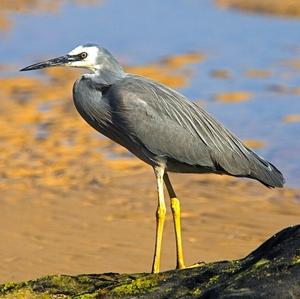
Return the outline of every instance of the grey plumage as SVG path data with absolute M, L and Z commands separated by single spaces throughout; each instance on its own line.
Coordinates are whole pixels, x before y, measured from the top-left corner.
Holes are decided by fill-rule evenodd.
M 91 77 L 85 75 L 75 83 L 73 94 L 75 106 L 84 119 L 98 131 L 125 147 L 138 157 L 151 165 L 165 163 L 167 171 L 174 172 L 207 173 L 212 172 L 256 179 L 269 187 L 281 187 L 283 183 L 283 177 L 279 170 L 270 163 L 261 158 L 245 146 L 225 128 L 201 108 L 170 88 L 140 76 L 125 74 L 109 85 L 95 83 Z
M 249 149 L 237 138 L 200 107 L 189 101 L 182 95 L 168 87 L 143 77 L 125 73 L 116 59 L 105 49 L 93 44 L 88 44 L 76 48 L 66 55 L 26 67 L 22 71 L 32 70 L 61 65 L 85 68 L 90 70 L 92 74 L 86 74 L 76 81 L 73 88 L 73 95 L 74 103 L 78 111 L 85 120 L 99 132 L 123 146 L 145 162 L 153 166 L 156 178 L 158 199 L 156 234 L 156 239 L 152 272 L 159 272 L 162 236 L 166 210 L 163 185 L 165 184 L 169 194 L 174 223 L 176 242 L 177 269 L 185 268 L 181 238 L 180 213 L 180 204 L 168 176 L 168 172 L 193 173 L 214 173 L 255 179 L 269 187 L 282 187 L 284 183 L 283 175 L 276 167 L 259 156 Z

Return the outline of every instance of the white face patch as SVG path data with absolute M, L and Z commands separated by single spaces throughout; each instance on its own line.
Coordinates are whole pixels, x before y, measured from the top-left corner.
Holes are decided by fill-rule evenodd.
M 77 55 L 83 52 L 85 52 L 87 53 L 87 57 L 84 59 L 79 61 L 71 62 L 68 64 L 69 66 L 78 67 L 84 68 L 93 69 L 96 67 L 98 52 L 99 51 L 97 47 L 95 46 L 85 47 L 81 45 L 80 45 L 68 53 L 68 55 Z

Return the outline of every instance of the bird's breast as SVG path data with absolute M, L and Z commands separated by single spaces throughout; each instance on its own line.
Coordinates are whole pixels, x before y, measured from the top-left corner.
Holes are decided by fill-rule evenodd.
M 73 99 L 75 106 L 77 110 L 84 119 L 94 128 L 102 133 L 102 129 L 105 125 L 110 119 L 111 112 L 110 107 L 103 96 L 101 91 L 94 88 L 85 79 L 81 78 L 74 83 L 73 90 Z

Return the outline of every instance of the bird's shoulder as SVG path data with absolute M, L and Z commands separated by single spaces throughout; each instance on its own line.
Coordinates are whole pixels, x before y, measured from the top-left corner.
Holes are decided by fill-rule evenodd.
M 112 85 L 110 90 L 119 95 L 124 97 L 125 95 L 128 99 L 133 100 L 133 99 L 140 100 L 145 100 L 149 103 L 159 100 L 162 97 L 166 97 L 171 95 L 173 97 L 181 98 L 181 100 L 185 99 L 184 97 L 174 90 L 164 85 L 154 81 L 148 78 L 136 75 L 131 74 L 127 74 L 126 76 L 119 80 L 114 84 Z
M 96 92 L 100 92 L 103 94 L 108 91 L 108 90 L 111 86 L 111 84 L 105 84 L 102 82 L 101 81 L 99 82 L 94 78 L 88 74 L 86 74 L 82 76 L 75 81 L 73 87 L 73 92 L 79 92 L 79 93 L 83 91 L 87 92 L 88 91 L 95 93 Z
M 176 115 L 184 113 L 184 110 L 189 110 L 189 106 L 195 105 L 190 102 L 182 95 L 176 91 L 164 85 L 147 78 L 137 75 L 127 74 L 126 76 L 118 81 L 110 87 L 107 94 L 110 100 L 118 109 L 129 110 L 139 113 L 162 118 L 167 118 L 170 120 L 179 120 Z

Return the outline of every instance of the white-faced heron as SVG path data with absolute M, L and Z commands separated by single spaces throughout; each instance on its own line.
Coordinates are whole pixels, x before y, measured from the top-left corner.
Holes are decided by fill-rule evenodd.
M 194 103 L 189 101 L 182 95 L 170 88 L 146 78 L 124 72 L 117 60 L 105 49 L 94 44 L 87 44 L 77 47 L 66 55 L 46 61 L 34 64 L 20 70 L 26 71 L 56 66 L 66 66 L 84 68 L 90 71 L 75 82 L 73 89 L 73 98 L 75 106 L 82 117 L 95 129 L 109 138 L 126 148 L 139 158 L 153 167 L 157 182 L 158 204 L 156 215 L 156 239 L 152 272 L 159 273 L 162 236 L 166 211 L 164 196 L 163 183 L 166 185 L 170 198 L 176 237 L 177 269 L 185 268 L 182 247 L 180 217 L 180 205 L 169 178 L 167 172 L 192 173 L 213 173 L 255 179 L 268 187 L 282 187 L 284 183 L 283 175 L 276 167 L 253 152 L 205 111 Z

